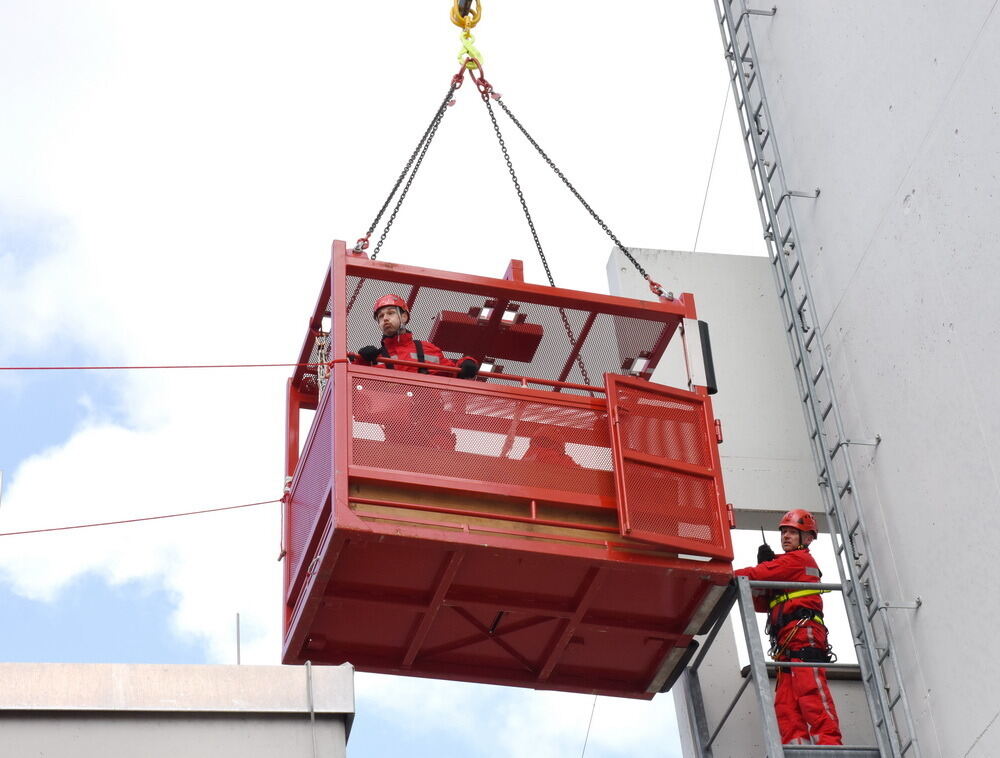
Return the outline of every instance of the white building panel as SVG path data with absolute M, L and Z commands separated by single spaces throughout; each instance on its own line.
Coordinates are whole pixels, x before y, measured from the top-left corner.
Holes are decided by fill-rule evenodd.
M 146 758 L 266 758 L 279 755 L 289 758 L 344 757 L 354 713 L 353 669 L 350 665 L 318 667 L 266 666 L 0 663 L 0 756 L 38 756 L 42 758 L 103 758 L 107 756 L 142 756 Z
M 805 192 L 821 188 L 818 200 L 792 198 L 799 235 L 796 248 L 808 271 L 815 300 L 806 321 L 822 330 L 848 437 L 859 441 L 881 436 L 879 448 L 850 447 L 880 585 L 889 604 L 923 600 L 918 610 L 891 608 L 894 637 L 917 730 L 918 747 L 907 755 L 980 757 L 1000 755 L 1000 706 L 995 687 L 998 669 L 984 643 L 1000 616 L 990 581 L 999 527 L 992 513 L 1000 495 L 1000 399 L 993 387 L 1000 365 L 998 346 L 1000 263 L 1000 73 L 992 61 L 1000 44 L 1000 17 L 995 0 L 963 0 L 954 3 L 779 2 L 775 16 L 748 16 L 756 41 L 758 69 L 771 113 L 770 138 L 777 143 L 789 188 Z

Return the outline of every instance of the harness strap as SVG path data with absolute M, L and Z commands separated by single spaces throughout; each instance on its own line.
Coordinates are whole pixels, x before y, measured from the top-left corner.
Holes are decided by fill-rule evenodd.
M 414 339 L 413 341 L 416 348 L 417 358 L 418 362 L 423 363 L 425 362 L 425 356 L 422 341 Z M 429 374 L 429 370 L 424 367 L 418 368 L 418 373 Z
M 769 608 L 773 609 L 774 607 L 791 599 L 830 592 L 830 590 L 820 589 L 815 590 L 803 590 L 795 591 L 777 596 L 770 601 Z

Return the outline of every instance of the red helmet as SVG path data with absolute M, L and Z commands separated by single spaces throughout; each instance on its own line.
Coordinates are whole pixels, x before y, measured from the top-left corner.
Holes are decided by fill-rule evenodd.
M 809 512 L 803 509 L 793 509 L 785 514 L 782 518 L 779 524 L 779 529 L 782 527 L 791 527 L 803 531 L 812 532 L 813 536 L 817 536 L 817 523 L 815 517 Z
M 409 314 L 409 309 L 406 301 L 396 294 L 389 294 L 380 298 L 375 302 L 373 310 L 373 317 L 377 319 L 377 314 L 380 309 L 387 306 L 394 306 Z

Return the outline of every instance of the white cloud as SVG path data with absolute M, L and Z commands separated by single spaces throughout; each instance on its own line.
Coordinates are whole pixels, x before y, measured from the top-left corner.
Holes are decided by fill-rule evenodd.
M 370 708 L 378 709 L 382 717 L 397 720 L 408 730 L 423 732 L 439 729 L 446 723 L 451 736 L 476 745 L 477 755 L 488 756 L 530 755 L 543 758 L 581 754 L 586 739 L 586 756 L 593 758 L 615 758 L 640 755 L 679 756 L 679 750 L 673 752 L 676 741 L 676 719 L 670 695 L 658 695 L 651 702 L 598 696 L 595 706 L 593 696 L 459 683 L 359 674 L 356 679 L 359 714 Z M 593 718 L 588 739 L 587 728 L 593 706 Z

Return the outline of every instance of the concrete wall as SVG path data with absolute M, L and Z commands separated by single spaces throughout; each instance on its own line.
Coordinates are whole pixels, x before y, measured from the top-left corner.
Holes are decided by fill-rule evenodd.
M 699 319 L 709 322 L 719 393 L 712 397 L 715 414 L 723 423 L 724 441 L 720 448 L 727 499 L 735 507 L 737 528 L 774 530 L 778 514 L 800 507 L 822 513 L 822 506 L 801 409 L 797 398 L 768 259 L 759 257 L 631 249 L 633 256 L 666 290 L 694 293 Z M 648 285 L 619 253 L 614 253 L 608 263 L 609 287 L 611 294 L 644 299 L 649 297 Z M 669 365 L 654 374 L 653 380 L 683 387 Z
M 1000 273 L 1000 74 L 993 60 L 1000 45 L 1000 15 L 997 0 L 958 0 L 946 3 L 843 0 L 779 3 L 774 18 L 750 17 L 760 56 L 758 69 L 773 116 L 771 126 L 791 188 L 823 190 L 819 200 L 793 200 L 800 234 L 799 245 L 816 297 L 814 318 L 823 330 L 849 438 L 883 438 L 878 450 L 851 448 L 885 600 L 924 600 L 919 611 L 893 610 L 894 634 L 917 727 L 920 755 L 973 758 L 1000 755 L 1000 697 L 995 686 L 998 670 L 987 641 L 1000 620 L 1000 605 L 992 589 L 993 559 L 1000 530 L 994 512 L 1000 493 L 1000 397 L 993 387 L 1000 370 L 1000 301 L 996 294 Z
M 0 757 L 81 758 L 140 755 L 146 758 L 267 758 L 274 756 L 313 758 L 318 755 L 343 758 L 354 712 L 353 669 L 350 665 L 312 668 L 284 666 L 188 666 L 93 664 L 0 664 Z
M 994 514 L 1000 491 L 1000 399 L 994 387 L 1000 364 L 1000 302 L 995 291 L 1000 279 L 1000 74 L 994 62 L 1000 43 L 1000 17 L 995 0 L 963 0 L 941 3 L 829 1 L 780 4 L 774 19 L 752 18 L 772 120 L 790 187 L 823 189 L 818 201 L 795 200 L 801 251 L 806 258 L 849 436 L 884 440 L 876 452 L 853 449 L 875 548 L 879 576 L 889 600 L 924 600 L 920 611 L 892 611 L 923 756 L 1000 756 L 1000 704 L 995 685 L 998 669 L 982 637 L 1000 621 L 996 597 L 988 583 L 1000 528 Z

